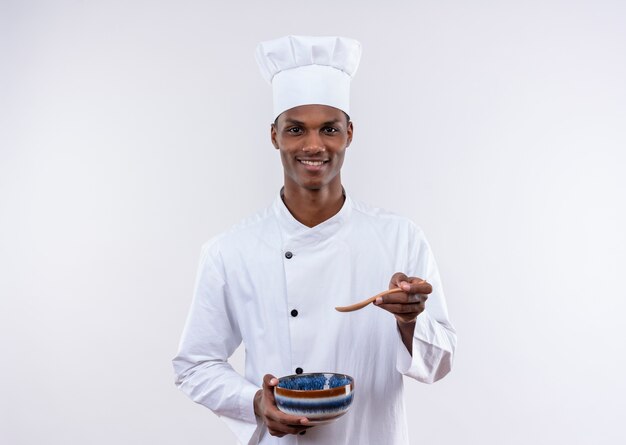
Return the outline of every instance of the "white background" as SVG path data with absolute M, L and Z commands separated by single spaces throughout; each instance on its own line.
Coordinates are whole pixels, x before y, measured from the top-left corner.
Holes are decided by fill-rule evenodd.
M 189 307 L 201 243 L 272 201 L 282 182 L 281 161 L 269 141 L 271 94 L 252 57 L 257 42 L 289 34 L 341 34 L 361 40 L 364 54 L 352 88 L 355 138 L 347 156 L 343 177 L 346 190 L 354 197 L 410 217 L 425 230 L 440 265 L 450 312 L 460 340 L 453 374 L 433 386 L 406 381 L 410 433 L 414 444 L 624 444 L 623 417 L 626 411 L 625 314 L 626 226 L 626 1 L 512 1 L 316 2 L 64 1 L 1 1 L 0 15 L 0 444 L 232 444 L 233 436 L 213 413 L 185 398 L 174 386 L 171 364 Z M 241 367 L 241 352 L 233 360 Z

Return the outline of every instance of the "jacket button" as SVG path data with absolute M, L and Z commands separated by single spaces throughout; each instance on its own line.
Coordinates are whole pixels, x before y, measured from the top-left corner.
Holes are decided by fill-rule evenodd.
M 289 251 L 288 250 L 285 254 L 285 256 L 287 259 L 291 259 L 293 257 L 293 253 Z
M 290 313 L 292 317 L 297 317 L 298 315 L 298 311 L 295 309 L 293 309 Z
M 298 366 L 295 370 L 296 374 L 301 374 L 303 373 L 303 369 L 299 367 Z

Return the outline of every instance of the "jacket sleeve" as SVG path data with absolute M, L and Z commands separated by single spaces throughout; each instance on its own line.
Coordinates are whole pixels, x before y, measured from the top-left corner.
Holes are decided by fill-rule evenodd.
M 442 378 L 449 373 L 452 367 L 454 354 L 456 346 L 456 332 L 449 319 L 446 303 L 437 266 L 428 243 L 420 229 L 411 224 L 409 239 L 409 254 L 407 274 L 425 279 L 432 285 L 433 290 L 426 301 L 425 310 L 417 317 L 413 340 L 412 357 L 402 341 L 398 330 L 396 369 L 401 373 L 424 383 L 432 383 Z
M 173 361 L 176 386 L 194 401 L 205 406 L 221 417 L 233 432 L 241 444 L 253 445 L 258 443 L 262 425 L 254 414 L 253 403 L 254 396 L 259 388 L 236 372 L 227 361 L 242 341 L 240 330 L 228 298 L 228 289 L 222 274 L 222 269 L 214 243 L 210 242 L 203 247 L 195 285 L 192 303 L 180 343 L 178 352 Z

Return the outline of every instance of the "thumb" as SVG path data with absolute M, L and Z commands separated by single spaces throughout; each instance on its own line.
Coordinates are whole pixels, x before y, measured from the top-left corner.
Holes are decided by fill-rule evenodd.
M 277 386 L 278 384 L 278 379 L 274 376 L 271 374 L 266 374 L 263 379 L 263 387 L 268 389 L 271 387 Z
M 401 272 L 396 272 L 392 277 L 390 281 L 390 287 L 399 287 L 404 289 L 404 287 L 400 285 L 402 282 L 407 283 L 409 279 L 408 279 L 407 275 Z

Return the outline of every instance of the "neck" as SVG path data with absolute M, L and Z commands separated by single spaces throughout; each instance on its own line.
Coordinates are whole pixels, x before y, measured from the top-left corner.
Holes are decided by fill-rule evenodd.
M 345 200 L 345 196 L 340 181 L 336 185 L 315 190 L 310 190 L 299 187 L 289 187 L 286 183 L 283 191 L 282 198 L 286 206 L 295 219 L 308 227 L 313 227 L 329 219 L 340 211 Z

